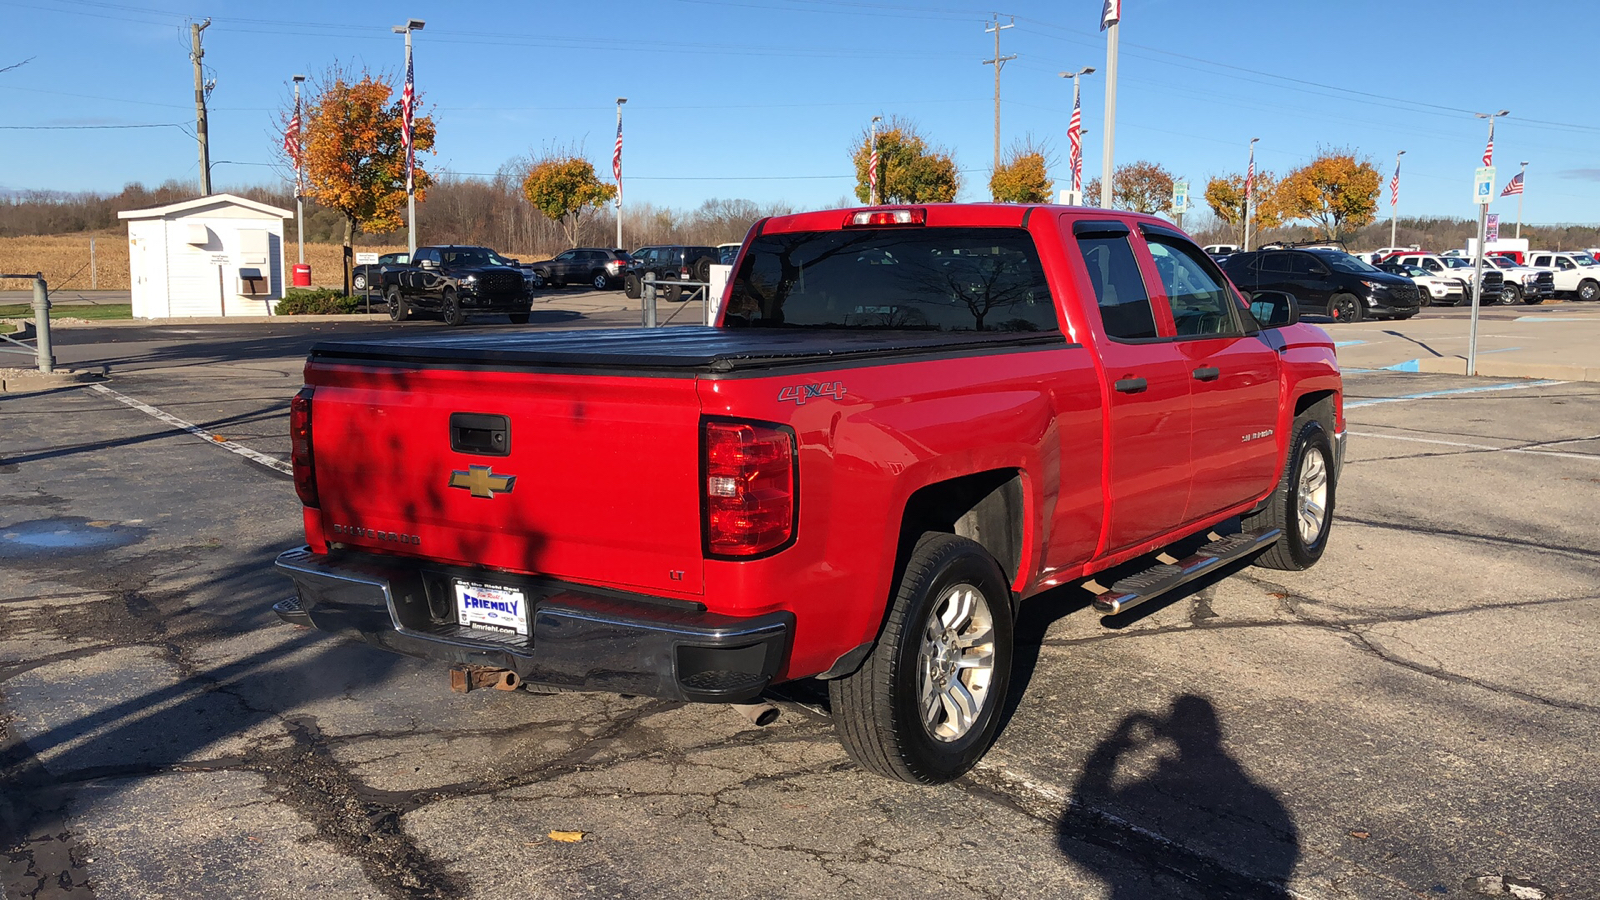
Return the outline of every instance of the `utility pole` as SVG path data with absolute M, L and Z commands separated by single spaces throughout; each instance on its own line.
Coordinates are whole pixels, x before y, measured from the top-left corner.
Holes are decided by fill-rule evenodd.
M 994 170 L 998 171 L 1001 164 L 1000 123 L 1001 109 L 1000 74 L 1005 62 L 1015 59 L 1017 55 L 1000 56 L 1000 31 L 1015 27 L 1014 16 L 1008 25 L 1000 25 L 997 14 L 992 25 L 985 28 L 985 33 L 993 33 L 995 37 L 995 58 L 983 61 L 983 64 L 995 65 L 995 89 Z
M 1391 234 L 1390 247 L 1396 246 L 1397 207 L 1399 175 L 1401 158 L 1407 151 L 1397 151 L 1395 172 L 1391 184 Z
M 1521 172 L 1519 176 L 1523 189 L 1518 192 L 1518 210 L 1515 237 L 1520 240 L 1520 228 L 1522 215 L 1523 195 L 1525 191 L 1525 173 L 1528 165 L 1528 161 L 1521 161 Z
M 191 37 L 192 41 L 191 58 L 193 66 L 196 110 L 200 181 L 200 190 L 202 195 L 211 195 L 211 187 L 206 100 L 208 86 L 204 80 L 202 59 L 204 55 L 201 42 L 201 32 L 211 24 L 208 17 L 203 23 L 191 23 Z

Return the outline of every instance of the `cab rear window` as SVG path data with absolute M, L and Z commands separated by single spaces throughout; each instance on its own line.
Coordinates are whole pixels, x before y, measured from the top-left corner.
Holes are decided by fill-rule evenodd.
M 769 327 L 886 329 L 953 332 L 1032 332 L 1058 329 L 1055 307 L 1030 234 L 1018 228 L 890 228 L 764 235 L 753 240 L 735 278 L 724 322 L 728 327 Z

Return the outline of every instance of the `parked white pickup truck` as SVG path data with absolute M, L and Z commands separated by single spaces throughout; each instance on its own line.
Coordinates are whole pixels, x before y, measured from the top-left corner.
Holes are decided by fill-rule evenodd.
M 1587 253 L 1550 251 L 1530 251 L 1526 258 L 1531 266 L 1554 270 L 1554 288 L 1558 295 L 1571 295 L 1580 300 L 1589 301 L 1600 299 L 1600 266 Z
M 1505 277 L 1491 265 L 1483 271 L 1483 291 L 1474 290 L 1474 265 L 1463 258 L 1423 253 L 1408 253 L 1390 258 L 1389 262 L 1422 267 L 1433 274 L 1461 278 L 1472 293 L 1481 294 L 1479 304 L 1499 303 Z
M 1511 305 L 1519 301 L 1531 305 L 1541 303 L 1555 294 L 1554 272 L 1550 269 L 1519 264 L 1510 256 L 1485 255 L 1485 266 L 1493 266 L 1501 271 L 1505 278 L 1500 299 L 1501 304 Z

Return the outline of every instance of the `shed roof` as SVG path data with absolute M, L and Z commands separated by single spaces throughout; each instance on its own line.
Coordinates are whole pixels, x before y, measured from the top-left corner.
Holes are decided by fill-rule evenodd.
M 135 210 L 119 211 L 117 215 L 120 220 L 180 217 L 217 207 L 238 206 L 259 213 L 284 219 L 293 218 L 293 212 L 232 194 L 214 194 L 163 206 Z

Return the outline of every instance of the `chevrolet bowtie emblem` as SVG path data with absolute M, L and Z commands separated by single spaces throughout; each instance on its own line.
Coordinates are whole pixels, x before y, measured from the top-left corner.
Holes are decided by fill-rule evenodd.
M 497 475 L 492 472 L 492 467 L 486 466 L 471 465 L 467 471 L 452 471 L 448 483 L 449 487 L 469 490 L 472 496 L 478 498 L 489 498 L 498 493 L 511 493 L 517 476 L 507 475 Z

